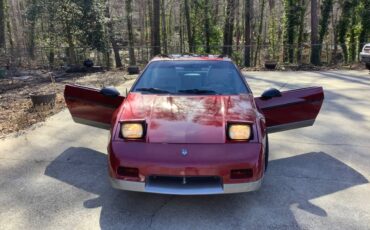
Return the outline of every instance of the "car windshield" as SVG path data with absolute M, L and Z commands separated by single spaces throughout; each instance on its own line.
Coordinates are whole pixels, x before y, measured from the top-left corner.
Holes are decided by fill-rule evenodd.
M 365 45 L 363 49 L 363 52 L 368 53 L 370 53 L 370 45 Z
M 132 90 L 134 92 L 139 92 L 149 94 L 198 94 L 211 95 L 215 94 L 220 95 L 235 95 L 245 93 L 249 93 L 249 91 L 238 71 L 233 63 L 226 61 L 155 61 L 150 64 L 140 78 Z

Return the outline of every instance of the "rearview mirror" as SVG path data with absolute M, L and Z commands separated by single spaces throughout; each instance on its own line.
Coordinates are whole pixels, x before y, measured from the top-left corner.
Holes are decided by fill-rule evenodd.
M 271 98 L 275 97 L 279 97 L 281 96 L 281 92 L 277 89 L 273 88 L 270 88 L 266 90 L 262 93 L 261 98 L 265 100 L 271 99 Z
M 100 93 L 105 96 L 111 97 L 115 98 L 113 97 L 118 97 L 120 95 L 119 91 L 115 88 L 111 86 L 107 86 L 109 87 L 105 87 L 100 90 Z

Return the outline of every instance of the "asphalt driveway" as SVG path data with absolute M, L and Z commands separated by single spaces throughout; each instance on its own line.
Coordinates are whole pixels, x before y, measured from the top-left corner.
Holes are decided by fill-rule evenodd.
M 284 90 L 316 85 L 324 87 L 326 97 L 321 113 L 313 127 L 273 134 L 270 135 L 270 164 L 261 190 L 244 194 L 209 196 L 174 196 L 146 194 L 113 190 L 108 183 L 106 152 L 109 132 L 73 123 L 68 112 L 63 111 L 17 137 L 11 137 L 0 141 L 0 229 L 194 229 L 370 229 L 370 76 L 367 71 L 329 71 L 325 72 L 247 72 L 247 79 L 255 95 L 260 95 L 265 88 L 274 87 Z M 133 82 L 120 86 L 121 92 Z

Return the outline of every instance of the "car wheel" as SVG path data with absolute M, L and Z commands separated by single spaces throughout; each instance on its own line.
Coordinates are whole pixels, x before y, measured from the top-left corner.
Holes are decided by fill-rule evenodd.
M 369 71 L 370 69 L 370 63 L 366 63 L 366 67 Z
M 266 172 L 268 167 L 269 153 L 269 145 L 268 136 L 266 132 L 266 136 L 265 151 L 265 172 Z

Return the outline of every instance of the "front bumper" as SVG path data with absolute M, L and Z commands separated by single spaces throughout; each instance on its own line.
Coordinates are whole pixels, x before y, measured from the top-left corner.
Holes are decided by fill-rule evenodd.
M 130 181 L 112 178 L 110 178 L 112 186 L 117 189 L 130 191 L 152 193 L 164 194 L 179 195 L 203 195 L 222 194 L 239 193 L 255 191 L 259 189 L 262 183 L 263 178 L 256 181 L 243 183 L 227 184 L 219 184 L 219 186 L 212 184 L 203 184 L 203 186 L 181 185 L 183 184 L 171 185 L 170 184 L 154 185 L 149 183 L 141 182 Z
M 124 142 L 113 142 L 108 146 L 109 158 L 109 173 L 113 187 L 119 189 L 133 191 L 164 194 L 193 195 L 236 193 L 247 192 L 256 190 L 260 187 L 264 173 L 264 146 L 259 143 L 215 144 L 156 144 Z M 120 171 L 121 167 L 138 169 L 138 176 L 132 176 L 126 175 Z M 241 177 L 233 176 L 231 171 L 246 170 L 248 173 Z M 188 151 L 187 155 L 182 155 L 180 150 L 186 148 Z
M 366 63 L 370 63 L 370 54 L 369 53 L 365 53 L 361 52 L 360 54 L 360 58 L 361 62 Z

